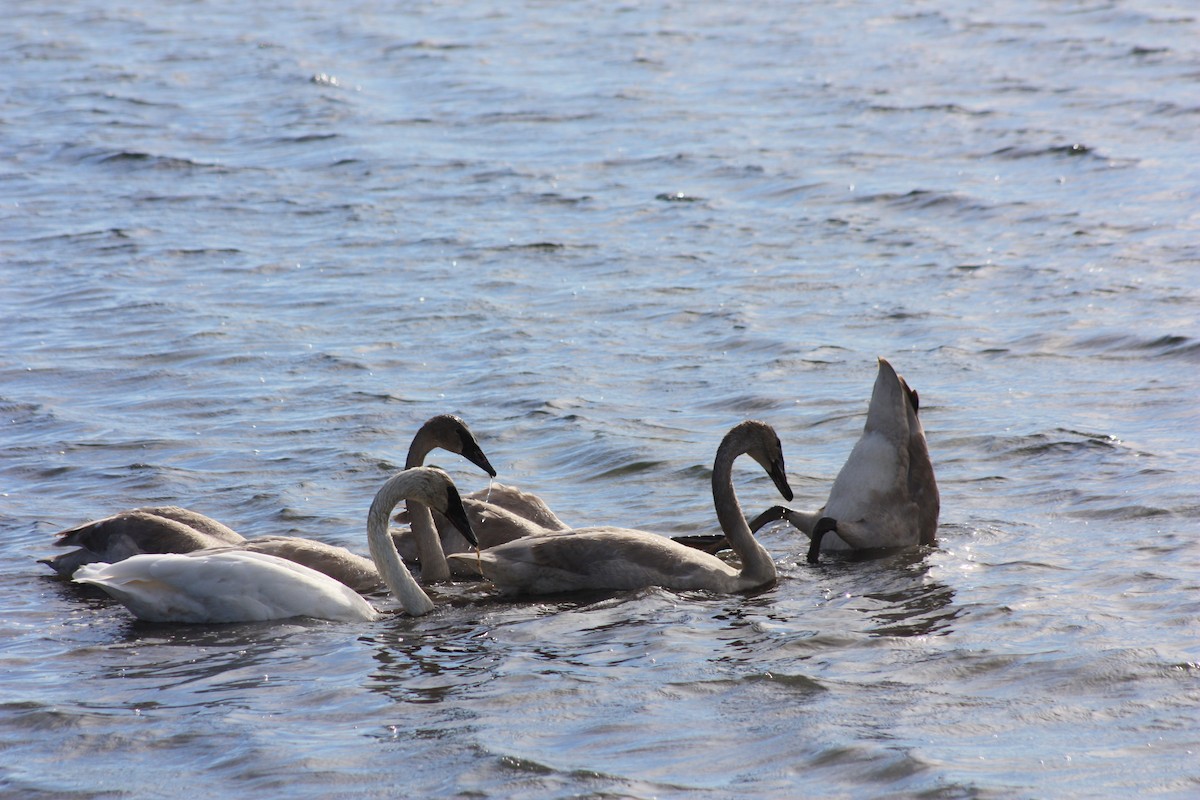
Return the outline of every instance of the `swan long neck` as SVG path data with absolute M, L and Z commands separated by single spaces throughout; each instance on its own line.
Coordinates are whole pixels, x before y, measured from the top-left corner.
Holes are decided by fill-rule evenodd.
M 421 579 L 423 583 L 443 582 L 450 580 L 450 571 L 441 541 L 430 510 L 427 506 L 409 498 L 407 505 L 411 530 L 415 538 L 419 560 L 421 565 Z
M 713 499 L 718 521 L 731 547 L 742 560 L 742 576 L 759 584 L 767 583 L 776 579 L 777 573 L 773 559 L 763 546 L 756 540 L 745 519 L 732 483 L 732 466 L 737 457 L 747 451 L 743 444 L 735 440 L 725 440 L 719 448 L 714 463 L 712 478 Z
M 405 611 L 411 615 L 421 615 L 433 610 L 434 604 L 413 577 L 403 563 L 388 532 L 388 524 L 392 510 L 408 493 L 410 476 L 400 473 L 387 481 L 377 494 L 368 513 L 368 541 L 371 557 L 392 594 L 400 601 Z M 422 505 L 414 504 L 419 506 L 432 521 L 430 511 Z
M 431 512 L 427 506 L 413 500 L 408 500 L 407 506 L 411 529 L 414 535 L 421 567 L 422 582 L 427 583 L 448 581 L 450 577 L 449 566 Z M 405 469 L 422 466 L 428 454 L 439 446 L 440 441 L 432 424 L 427 422 L 417 433 L 410 445 L 405 464 Z
M 438 446 L 427 426 L 420 429 L 412 441 L 406 457 L 405 469 L 422 466 L 429 453 Z

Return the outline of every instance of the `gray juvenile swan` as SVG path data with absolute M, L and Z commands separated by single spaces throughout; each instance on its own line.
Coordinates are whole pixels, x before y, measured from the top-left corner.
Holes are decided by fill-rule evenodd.
M 184 553 L 213 548 L 231 548 L 281 557 L 320 571 L 358 591 L 371 591 L 382 583 L 375 563 L 342 547 L 296 536 L 267 536 L 246 539 L 221 523 L 196 512 L 173 506 L 132 509 L 60 532 L 55 545 L 80 548 L 43 561 L 65 577 L 71 576 L 83 564 L 99 561 L 113 563 L 140 553 Z M 452 415 L 438 415 L 426 421 L 414 436 L 407 455 L 406 467 L 420 466 L 432 449 L 441 448 L 462 455 L 493 477 L 496 473 L 470 430 L 460 418 Z M 430 534 L 433 525 L 427 508 L 416 514 L 414 528 L 424 535 L 413 537 L 421 549 L 424 581 L 447 580 L 449 573 L 436 533 Z
M 464 495 L 463 500 L 481 548 L 486 549 L 526 536 L 568 531 L 569 527 L 554 514 L 540 497 L 506 484 L 492 483 L 489 487 Z M 472 547 L 456 528 L 440 515 L 435 513 L 433 517 L 444 555 L 466 552 Z M 393 534 L 398 551 L 407 561 L 420 560 L 415 532 L 402 531 Z M 469 569 L 461 562 L 449 561 L 449 571 L 455 575 L 478 575 L 478 569 Z M 411 523 L 411 515 L 405 512 L 394 517 L 398 523 Z M 422 576 L 426 570 L 422 563 Z
M 465 495 L 463 501 L 481 549 L 488 549 L 522 537 L 562 533 L 569 533 L 570 529 L 553 514 L 540 498 L 504 484 L 493 484 L 490 488 L 492 498 L 498 502 L 480 499 L 485 490 L 474 492 L 475 499 Z M 458 530 L 441 515 L 434 513 L 434 518 L 444 555 L 449 556 L 456 553 L 474 552 L 474 548 Z M 393 533 L 397 548 L 406 561 L 420 560 L 415 536 L 409 532 Z M 466 561 L 450 559 L 448 565 L 451 574 L 457 577 L 479 577 L 478 565 L 473 559 Z M 395 518 L 400 521 L 408 520 L 408 514 L 400 514 Z
M 709 554 L 649 532 L 612 527 L 577 528 L 565 534 L 526 537 L 473 554 L 454 554 L 450 559 L 476 561 L 487 578 L 504 594 L 540 594 L 599 589 L 622 590 L 656 586 L 679 590 L 707 590 L 725 593 L 745 591 L 774 583 L 777 575 L 771 555 L 756 541 L 743 516 L 732 483 L 732 464 L 741 453 L 751 455 L 770 475 L 780 493 L 789 500 L 793 497 L 785 476 L 782 449 L 775 431 L 764 422 L 746 421 L 733 428 L 721 441 L 714 461 L 712 490 L 718 521 L 742 563 L 740 570 Z
M 439 415 L 428 420 L 413 439 L 406 460 L 406 469 L 421 465 L 430 451 L 438 447 L 463 455 L 494 478 L 497 474 L 463 420 L 453 415 Z M 430 508 L 410 498 L 407 505 L 407 512 L 410 522 L 411 534 L 421 566 L 421 579 L 424 584 L 449 580 L 450 572 Z
M 207 548 L 241 544 L 246 541 L 242 536 L 216 520 L 194 511 L 176 506 L 158 506 L 132 509 L 61 531 L 56 536 L 55 546 L 78 548 L 41 561 L 64 577 L 70 577 L 81 565 L 97 561 L 114 562 L 142 553 L 180 553 Z
M 940 497 L 922 425 L 918 417 L 919 397 L 882 357 L 862 434 L 835 480 L 825 506 L 815 514 L 789 513 L 787 518 L 811 537 L 807 559 L 812 563 L 818 562 L 820 551 L 892 549 L 935 544 L 940 504 Z
M 322 573 L 283 558 L 234 548 L 200 550 L 182 554 L 137 554 L 115 564 L 95 563 L 80 566 L 73 581 L 97 586 L 125 605 L 137 618 L 155 622 L 218 623 L 270 620 L 301 616 L 340 621 L 370 621 L 380 616 L 370 604 L 346 585 Z M 398 558 L 387 530 L 388 514 L 401 499 L 410 499 L 443 512 L 470 537 L 472 533 L 457 491 L 448 475 L 435 467 L 414 467 L 391 477 L 377 493 L 368 515 L 368 543 L 380 575 L 408 614 L 419 615 L 433 610 L 433 603 Z

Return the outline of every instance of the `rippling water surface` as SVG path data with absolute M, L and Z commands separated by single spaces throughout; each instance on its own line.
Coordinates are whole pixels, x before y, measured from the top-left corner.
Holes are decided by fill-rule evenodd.
M 174 797 L 182 779 L 198 795 L 561 797 L 1191 797 L 1200 792 L 1200 326 L 1200 14 L 1185 2 L 637 3 L 191 3 L 142 8 L 82 1 L 9 7 L 0 42 L 6 89 L 0 96 L 0 527 L 0 793 L 17 797 Z M 760 533 L 782 572 L 778 586 L 747 598 L 657 591 L 505 602 L 479 584 L 443 588 L 433 615 L 357 625 L 309 622 L 189 627 L 135 623 L 122 607 L 51 577 L 42 564 L 56 530 L 127 507 L 171 502 L 197 508 L 247 534 L 294 533 L 365 550 L 365 510 L 424 418 L 449 411 L 467 418 L 504 480 L 541 494 L 568 523 L 622 523 L 670 534 L 715 531 L 707 477 L 717 442 L 741 418 L 764 418 L 780 431 L 798 506 L 818 506 L 861 428 L 878 355 L 887 356 L 917 389 L 943 496 L 939 547 L 872 561 L 804 562 L 805 543 L 781 525 Z M 768 478 L 741 462 L 734 477 L 747 512 L 778 501 Z M 440 457 L 466 491 L 487 485 L 456 456 Z

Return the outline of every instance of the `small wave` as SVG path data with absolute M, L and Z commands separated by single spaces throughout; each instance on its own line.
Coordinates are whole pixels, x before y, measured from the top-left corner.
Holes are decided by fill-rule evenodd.
M 654 470 L 664 465 L 665 461 L 643 460 L 641 461 L 636 461 L 609 469 L 595 476 L 598 479 L 603 479 L 637 474 Z
M 663 202 L 674 203 L 693 203 L 704 202 L 704 198 L 678 191 L 676 192 L 670 192 L 660 193 L 655 196 L 655 199 Z
M 273 143 L 286 145 L 301 144 L 307 144 L 317 142 L 324 142 L 339 138 L 339 134 L 335 133 L 310 133 L 287 137 L 278 137 L 273 140 Z
M 515 243 L 487 249 L 497 252 L 520 252 L 525 251 L 550 253 L 566 250 L 569 246 L 563 243 L 547 241 L 536 241 L 538 242 L 519 243 Z
M 911 106 L 905 106 L 876 104 L 867 107 L 871 111 L 885 113 L 940 113 L 963 116 L 978 117 L 992 116 L 994 112 L 987 109 L 970 109 L 955 103 L 947 103 L 943 104 L 926 104 Z
M 993 207 L 965 195 L 953 192 L 944 192 L 920 189 L 915 189 L 905 193 L 896 193 L 888 192 L 856 197 L 855 202 L 862 204 L 884 204 L 898 208 L 922 211 L 933 210 L 944 212 L 967 214 L 975 214 L 995 211 Z
M 1056 454 L 1071 454 L 1101 450 L 1108 451 L 1119 445 L 1119 440 L 1108 435 L 1084 434 L 1059 428 L 1055 433 L 1073 435 L 1081 438 L 1053 438 L 1044 434 L 1036 434 L 1024 438 L 1027 443 L 1012 447 L 1011 452 L 1016 455 L 1038 456 Z
M 1055 145 L 1044 147 L 1026 147 L 1010 146 L 1001 148 L 990 153 L 991 156 L 1011 160 L 1047 157 L 1067 157 L 1076 158 L 1090 156 L 1100 158 L 1094 149 L 1087 145 L 1079 143 L 1067 145 Z
M 225 172 L 226 168 L 219 165 L 197 161 L 184 157 L 160 155 L 141 151 L 120 150 L 116 152 L 96 153 L 84 159 L 100 165 L 171 171 L 192 171 L 199 170 Z
M 537 111 L 506 111 L 481 114 L 474 118 L 474 122 L 482 124 L 537 123 L 557 123 L 586 121 L 595 118 L 595 113 L 579 113 L 559 114 Z
M 1106 333 L 1081 339 L 1069 346 L 1073 349 L 1110 356 L 1143 359 L 1149 352 L 1153 357 L 1172 358 L 1182 358 L 1193 361 L 1200 359 L 1200 341 L 1182 335 L 1170 334 L 1151 337 L 1143 337 L 1120 333 Z
M 1172 516 L 1173 512 L 1167 509 L 1141 505 L 1127 505 L 1109 506 L 1072 511 L 1068 512 L 1066 516 L 1079 519 L 1125 521 L 1167 516 Z

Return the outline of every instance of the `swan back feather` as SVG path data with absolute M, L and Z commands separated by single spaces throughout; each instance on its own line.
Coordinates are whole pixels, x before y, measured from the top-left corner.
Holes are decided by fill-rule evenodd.
M 774 561 L 749 530 L 732 486 L 732 462 L 745 452 L 763 466 L 787 499 L 792 498 L 784 474 L 782 450 L 774 430 L 764 423 L 751 421 L 735 426 L 723 439 L 714 462 L 712 483 L 714 503 L 721 526 L 742 563 L 740 570 L 709 554 L 649 532 L 607 526 L 580 528 L 566 532 L 521 538 L 475 554 L 454 554 L 450 560 L 479 562 L 485 575 L 504 594 L 538 594 L 597 589 L 622 590 L 656 585 L 678 590 L 701 589 L 722 592 L 746 591 L 776 580 Z
M 232 549 L 178 554 L 138 554 L 113 564 L 95 563 L 82 566 L 75 574 L 74 582 L 98 586 L 127 607 L 139 619 L 156 622 L 217 623 L 272 620 L 300 616 L 339 621 L 362 621 L 375 619 L 378 613 L 359 595 L 340 582 L 300 564 L 265 554 Z

